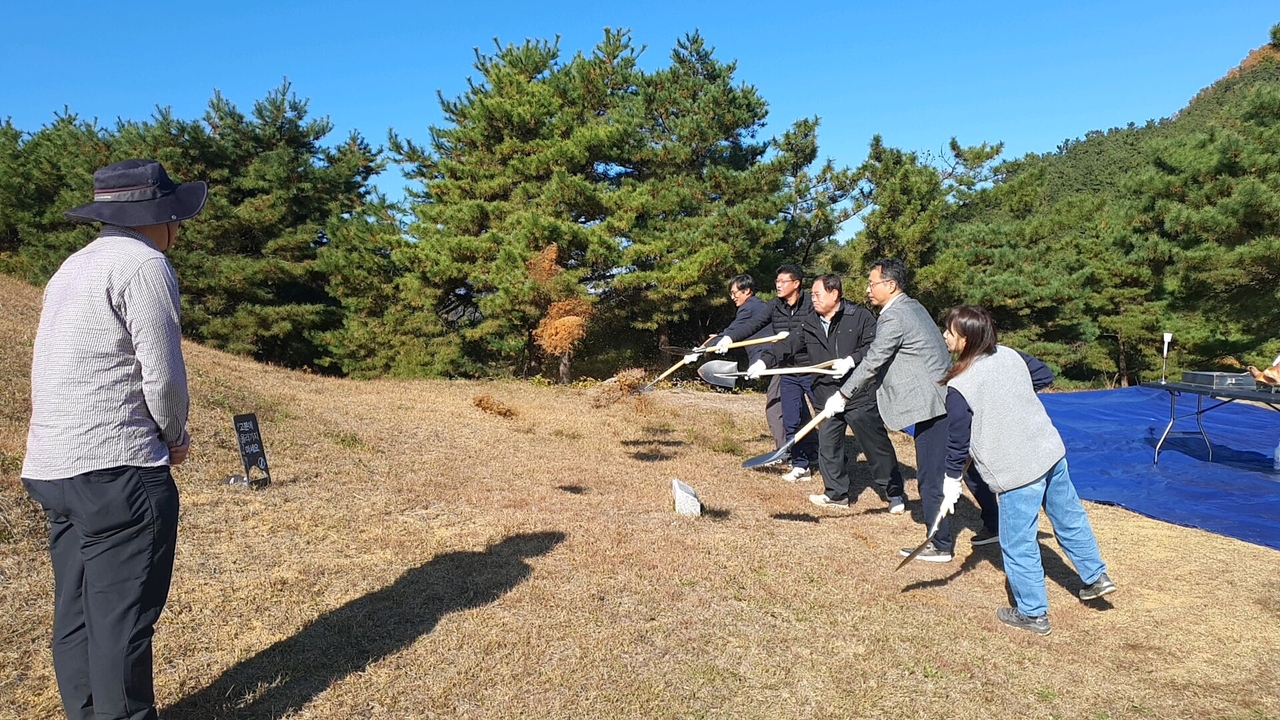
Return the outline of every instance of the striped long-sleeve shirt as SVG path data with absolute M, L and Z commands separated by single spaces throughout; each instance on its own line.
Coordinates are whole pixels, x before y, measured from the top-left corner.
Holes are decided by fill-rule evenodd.
M 115 466 L 157 466 L 169 463 L 169 446 L 178 444 L 185 433 L 189 404 L 186 373 L 180 342 L 179 296 L 176 276 L 166 257 L 145 237 L 127 228 L 104 226 L 97 239 L 68 258 L 48 283 L 34 348 L 31 379 L 32 413 L 22 477 L 37 480 L 56 480 Z

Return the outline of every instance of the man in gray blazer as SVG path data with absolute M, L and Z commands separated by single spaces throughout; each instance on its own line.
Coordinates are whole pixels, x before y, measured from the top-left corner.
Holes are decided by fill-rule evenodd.
M 945 406 L 946 388 L 938 384 L 950 365 L 950 355 L 934 320 L 920 303 L 906 295 L 906 266 L 898 259 L 879 259 L 872 263 L 868 278 L 867 293 L 870 303 L 880 308 L 875 337 L 862 360 L 852 371 L 831 402 L 837 404 L 878 380 L 876 396 L 879 411 L 888 428 L 901 430 L 913 425 L 919 485 L 927 531 L 944 503 L 945 464 L 948 436 Z M 932 543 L 916 557 L 921 561 L 950 562 L 955 541 L 947 518 L 943 518 Z M 958 497 L 959 487 L 948 488 Z M 912 548 L 905 548 L 901 554 L 908 555 Z

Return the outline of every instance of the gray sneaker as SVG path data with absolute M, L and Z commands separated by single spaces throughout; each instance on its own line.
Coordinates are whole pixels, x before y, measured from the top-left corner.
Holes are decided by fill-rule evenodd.
M 891 514 L 903 514 L 905 511 L 905 497 L 901 496 L 889 496 L 888 500 L 889 506 L 887 511 Z
M 1079 597 L 1083 600 L 1093 600 L 1111 593 L 1117 590 L 1117 587 L 1109 577 L 1107 573 L 1103 572 L 1094 582 L 1082 588 L 1079 592 Z
M 918 561 L 941 563 L 950 562 L 953 558 L 952 553 L 938 549 L 931 541 L 925 547 L 914 559 Z M 902 548 L 899 556 L 906 557 L 910 555 L 914 548 Z
M 1011 607 L 1003 607 L 996 611 L 997 618 L 1005 624 L 1018 629 L 1027 630 L 1040 635 L 1046 635 L 1052 632 L 1047 614 L 1036 617 L 1032 617 L 1025 615 L 1015 608 Z

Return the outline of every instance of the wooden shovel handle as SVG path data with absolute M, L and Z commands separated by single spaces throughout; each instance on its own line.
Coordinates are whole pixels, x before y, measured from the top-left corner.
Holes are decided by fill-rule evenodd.
M 661 374 L 650 383 L 650 387 L 658 383 L 686 364 L 687 364 L 683 358 L 680 361 Z
M 774 335 L 762 338 L 751 339 L 730 343 L 726 348 L 736 348 L 759 344 L 775 342 L 785 339 L 789 336 L 789 331 L 780 331 Z M 715 349 L 715 345 L 704 345 L 694 349 L 694 352 L 701 353 L 708 353 Z
M 824 420 L 829 417 L 823 412 L 818 412 L 809 422 L 798 430 L 794 435 L 791 441 L 792 445 L 797 442 L 820 424 Z
M 790 335 L 788 331 L 782 331 L 774 335 L 762 338 L 745 340 L 729 344 L 729 348 L 743 347 L 753 345 L 776 342 L 786 338 Z

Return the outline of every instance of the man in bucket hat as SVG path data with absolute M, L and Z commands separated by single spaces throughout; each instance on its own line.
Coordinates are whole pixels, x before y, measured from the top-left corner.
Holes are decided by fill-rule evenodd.
M 175 184 L 156 160 L 126 160 L 94 173 L 94 201 L 66 212 L 70 220 L 102 223 L 98 238 L 68 258 L 47 284 L 32 365 L 32 414 L 21 478 L 30 495 L 44 508 L 50 524 L 50 552 L 55 578 L 55 606 L 52 648 L 55 672 L 66 715 L 72 719 L 155 719 L 151 639 L 170 588 L 176 539 L 179 497 L 169 467 L 185 461 L 191 442 L 186 430 L 189 405 L 185 366 L 180 345 L 179 298 L 176 275 L 164 254 L 175 244 L 179 223 L 201 212 L 208 192 L 204 182 Z

